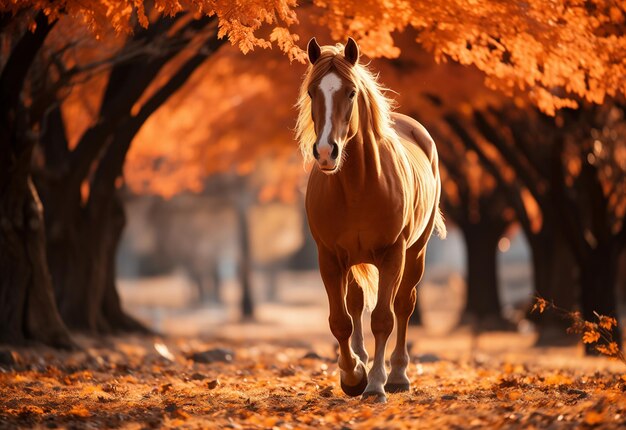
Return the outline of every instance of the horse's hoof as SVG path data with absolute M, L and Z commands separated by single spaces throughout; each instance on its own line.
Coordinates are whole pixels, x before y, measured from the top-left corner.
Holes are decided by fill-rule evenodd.
M 364 392 L 362 396 L 362 400 L 365 402 L 374 403 L 386 403 L 387 401 L 386 395 L 384 393 L 373 391 L 369 391 L 371 392 Z
M 361 380 L 357 385 L 353 386 L 348 385 L 341 381 L 341 387 L 344 393 L 351 397 L 356 397 L 362 394 L 367 386 L 368 382 L 367 371 L 363 365 L 363 376 Z
M 397 393 L 406 392 L 410 391 L 410 384 L 408 383 L 387 383 L 385 386 L 385 391 L 389 393 Z

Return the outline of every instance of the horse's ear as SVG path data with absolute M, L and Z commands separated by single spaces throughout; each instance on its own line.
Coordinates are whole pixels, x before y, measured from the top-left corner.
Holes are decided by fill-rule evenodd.
M 308 43 L 307 47 L 308 57 L 311 64 L 315 64 L 315 63 L 319 58 L 321 54 L 321 48 L 317 41 L 315 37 L 312 37 Z
M 345 47 L 344 54 L 345 59 L 353 65 L 355 65 L 359 58 L 359 49 L 357 44 L 355 40 L 350 36 L 347 43 Z

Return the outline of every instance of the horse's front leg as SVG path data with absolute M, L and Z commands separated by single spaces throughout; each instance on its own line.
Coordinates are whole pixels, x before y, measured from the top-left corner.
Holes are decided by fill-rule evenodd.
M 401 280 L 405 259 L 405 246 L 402 244 L 388 250 L 378 267 L 380 275 L 377 302 L 371 316 L 371 326 L 375 341 L 374 361 L 368 377 L 368 384 L 363 395 L 364 399 L 372 397 L 378 402 L 386 402 L 386 397 L 384 388 L 387 378 L 385 366 L 385 355 L 387 342 L 394 326 L 394 314 L 392 310 L 392 302 Z
M 341 264 L 334 254 L 319 248 L 320 272 L 327 292 L 329 303 L 329 323 L 331 331 L 339 343 L 339 358 L 338 363 L 340 370 L 341 389 L 349 396 L 357 396 L 363 393 L 367 384 L 367 371 L 365 365 L 353 351 L 350 345 L 350 339 L 353 329 L 352 320 L 347 310 L 345 298 L 346 296 L 348 268 Z

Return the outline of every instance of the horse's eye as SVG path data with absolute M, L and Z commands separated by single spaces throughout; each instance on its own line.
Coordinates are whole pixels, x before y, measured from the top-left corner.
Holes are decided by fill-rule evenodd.
M 356 93 L 356 91 L 354 90 L 349 94 L 349 98 L 352 99 L 355 97 Z

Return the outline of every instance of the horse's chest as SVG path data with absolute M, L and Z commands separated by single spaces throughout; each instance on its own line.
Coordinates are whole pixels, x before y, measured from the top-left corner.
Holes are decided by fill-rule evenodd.
M 396 242 L 403 229 L 402 208 L 402 202 L 387 197 L 383 195 L 376 195 L 375 191 L 347 198 L 340 196 L 327 194 L 325 199 L 307 194 L 307 214 L 311 231 L 315 240 L 330 249 L 339 249 L 352 256 L 370 255 L 373 251 L 387 247 Z

